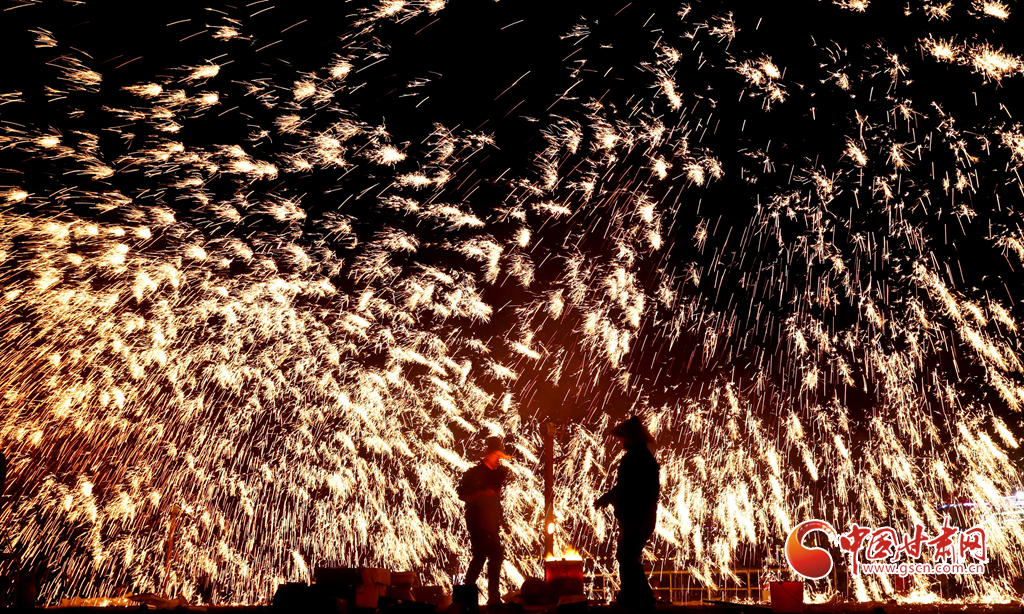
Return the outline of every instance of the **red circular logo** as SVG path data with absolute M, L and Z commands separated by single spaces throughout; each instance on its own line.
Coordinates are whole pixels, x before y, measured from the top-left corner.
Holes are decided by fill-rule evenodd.
M 785 547 L 786 558 L 792 569 L 799 575 L 807 579 L 815 580 L 826 577 L 831 571 L 833 567 L 833 560 L 830 554 L 824 549 L 815 547 L 809 548 L 803 545 L 803 538 L 809 533 L 815 531 L 821 531 L 825 533 L 831 543 L 835 544 L 838 539 L 838 534 L 830 523 L 820 520 L 807 520 L 796 526 L 788 536 Z

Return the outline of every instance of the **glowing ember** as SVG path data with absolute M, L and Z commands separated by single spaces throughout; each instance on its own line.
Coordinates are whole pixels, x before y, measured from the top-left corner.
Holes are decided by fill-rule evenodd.
M 572 548 L 567 548 L 562 555 L 549 554 L 545 558 L 546 561 L 556 560 L 579 561 L 583 560 L 582 556 Z

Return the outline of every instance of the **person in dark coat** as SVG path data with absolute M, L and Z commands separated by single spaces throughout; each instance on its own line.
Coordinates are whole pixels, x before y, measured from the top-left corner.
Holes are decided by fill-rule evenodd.
M 467 585 L 475 585 L 486 559 L 488 580 L 488 605 L 500 604 L 500 574 L 504 556 L 504 549 L 500 536 L 500 528 L 505 524 L 501 501 L 501 492 L 510 471 L 501 463 L 510 456 L 505 454 L 501 438 L 489 436 L 482 460 L 464 474 L 456 493 L 465 503 L 466 522 L 470 537 L 472 556 L 465 579 Z
M 612 429 L 609 434 L 618 438 L 626 450 L 619 464 L 615 486 L 593 504 L 599 509 L 611 504 L 620 527 L 616 556 L 619 564 L 620 590 L 618 597 L 618 604 L 633 607 L 653 606 L 654 596 L 645 574 L 641 560 L 643 549 L 655 530 L 660 489 L 660 466 L 648 446 L 655 441 L 638 417 L 633 416 Z

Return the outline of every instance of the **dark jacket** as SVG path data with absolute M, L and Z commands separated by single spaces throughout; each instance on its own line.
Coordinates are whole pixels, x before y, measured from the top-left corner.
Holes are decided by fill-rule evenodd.
M 646 445 L 638 445 L 627 447 L 618 468 L 616 485 L 595 503 L 598 508 L 610 503 L 615 506 L 614 514 L 624 528 L 630 526 L 652 530 L 656 524 L 658 503 L 660 494 L 660 466 Z
M 481 530 L 497 532 L 504 522 L 503 512 L 501 502 L 501 490 L 510 472 L 505 466 L 499 466 L 492 470 L 482 462 L 466 471 L 457 490 L 457 494 L 466 504 L 466 518 L 467 526 L 470 531 Z

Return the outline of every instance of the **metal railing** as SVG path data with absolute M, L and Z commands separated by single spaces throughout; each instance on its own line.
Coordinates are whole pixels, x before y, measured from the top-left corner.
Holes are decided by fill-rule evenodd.
M 707 585 L 689 570 L 654 570 L 649 576 L 656 596 L 659 600 L 679 604 L 697 604 L 707 601 L 732 601 L 759 602 L 768 600 L 768 591 L 761 591 L 761 574 L 773 572 L 776 577 L 789 570 L 779 569 L 742 568 L 731 570 L 732 574 L 740 578 L 740 582 L 726 574 L 718 574 L 710 579 L 717 580 L 713 585 Z M 607 600 L 610 591 L 605 574 L 590 574 L 585 576 L 587 587 L 596 598 Z

